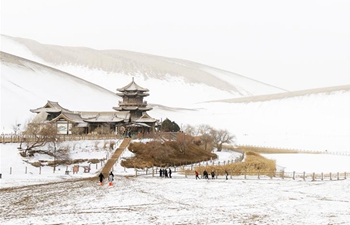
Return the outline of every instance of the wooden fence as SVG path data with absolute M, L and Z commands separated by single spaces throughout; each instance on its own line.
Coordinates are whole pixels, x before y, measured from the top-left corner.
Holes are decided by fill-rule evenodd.
M 227 178 L 232 179 L 278 179 L 282 180 L 287 179 L 297 180 L 312 181 L 335 180 L 345 180 L 350 176 L 350 172 L 339 172 L 319 173 L 311 172 L 313 173 L 301 172 L 288 172 L 282 171 L 276 172 L 264 171 L 250 172 L 242 171 L 238 173 L 236 172 L 228 171 L 228 175 Z M 238 159 L 237 160 L 219 161 L 205 162 L 199 163 L 180 166 L 171 166 L 166 168 L 171 168 L 172 172 L 180 174 L 180 176 L 174 176 L 177 178 L 195 178 L 194 168 L 199 166 L 222 165 L 235 163 Z M 153 167 L 149 168 L 141 169 L 134 168 L 135 176 L 146 175 L 159 176 L 159 170 L 165 167 Z M 215 179 L 226 179 L 226 175 L 218 174 L 218 171 L 214 171 L 216 175 L 215 174 Z M 203 174 L 200 174 L 200 177 L 203 178 Z
M 268 180 L 291 180 L 314 181 L 327 181 L 344 180 L 350 177 L 350 172 L 339 172 L 319 173 L 311 172 L 313 173 L 305 172 L 283 172 L 285 171 L 273 172 L 273 173 L 265 171 L 249 172 L 242 171 L 238 173 L 236 172 L 228 171 L 227 179 L 234 180 Z M 215 165 L 223 165 L 227 164 L 234 163 L 234 160 L 230 160 L 228 161 L 217 161 L 192 164 L 180 166 L 172 166 L 164 169 L 172 168 L 171 169 L 173 173 L 173 178 L 177 179 L 182 178 L 195 179 L 195 175 L 194 170 L 196 166 Z M 2 170 L 2 175 L 0 172 L 0 180 L 3 175 L 10 176 L 13 174 L 35 174 L 42 175 L 42 167 L 37 167 L 35 172 L 33 168 L 29 171 L 27 166 L 25 166 L 19 170 L 21 171 L 14 171 L 12 167 L 8 168 L 8 172 Z M 149 167 L 151 168 L 140 169 L 134 168 L 134 176 L 144 176 L 159 177 L 159 170 L 165 167 Z M 102 169 L 107 161 L 102 161 L 95 164 L 89 164 L 89 171 L 92 170 L 91 172 L 96 172 Z M 69 173 L 73 172 L 71 166 L 66 166 L 65 170 L 57 170 L 56 167 L 52 167 L 51 171 L 58 174 L 60 173 L 68 175 Z M 220 174 L 216 171 L 214 171 L 216 175 L 215 174 L 215 179 L 221 180 L 226 179 L 226 174 Z M 200 174 L 200 178 L 203 179 L 203 174 Z M 18 170 L 18 166 L 16 169 Z M 271 175 L 264 175 L 269 174 Z
M 234 180 L 268 180 L 266 179 L 275 180 L 292 180 L 315 181 L 320 181 L 345 180 L 350 176 L 350 172 L 321 173 L 294 172 L 274 172 L 272 176 L 263 175 L 271 172 L 266 172 L 262 171 L 258 172 L 242 172 L 236 173 L 228 171 L 227 179 Z M 195 175 L 194 171 L 186 170 L 185 167 L 170 167 L 173 173 L 178 173 L 171 178 L 191 178 L 195 179 Z M 152 167 L 154 168 L 138 169 L 134 169 L 135 173 L 134 177 L 141 176 L 145 176 L 150 175 L 153 177 L 159 177 L 160 175 L 159 171 L 160 167 Z M 218 176 L 216 172 L 215 179 L 221 180 L 226 179 L 226 175 L 219 175 Z M 200 178 L 203 179 L 203 174 L 200 174 Z M 209 173 L 209 178 L 207 179 L 212 179 Z

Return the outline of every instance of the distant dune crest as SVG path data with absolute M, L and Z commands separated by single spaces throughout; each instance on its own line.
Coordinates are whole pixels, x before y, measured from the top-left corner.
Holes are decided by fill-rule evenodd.
M 15 47 L 3 50 L 6 52 L 23 57 L 34 61 L 41 60 L 40 63 L 46 64 L 52 67 L 63 70 L 85 79 L 83 74 L 75 74 L 70 71 L 67 65 L 83 67 L 95 71 L 104 71 L 105 73 L 122 74 L 131 76 L 140 75 L 146 80 L 151 79 L 167 80 L 170 77 L 177 77 L 186 83 L 199 84 L 203 84 L 207 86 L 231 93 L 233 97 L 241 97 L 284 92 L 285 90 L 230 72 L 222 70 L 205 65 L 180 59 L 170 58 L 134 52 L 119 50 L 98 50 L 82 47 L 67 47 L 52 45 L 45 45 L 29 39 L 17 38 L 2 35 L 2 40 L 8 43 L 11 42 Z M 22 51 L 18 51 L 18 46 L 25 48 L 33 54 L 31 55 L 27 52 L 24 56 Z

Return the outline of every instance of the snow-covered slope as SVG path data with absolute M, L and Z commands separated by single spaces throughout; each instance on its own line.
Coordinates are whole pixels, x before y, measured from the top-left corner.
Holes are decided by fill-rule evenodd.
M 202 65 L 194 64 L 211 73 L 203 75 L 203 83 L 199 83 L 202 77 L 192 76 L 179 76 L 158 70 L 155 64 L 182 61 L 171 59 L 159 58 L 142 54 L 125 52 L 126 59 L 115 60 L 116 56 L 111 50 L 111 62 L 126 62 L 116 65 L 115 69 L 122 68 L 131 68 L 132 74 L 113 72 L 113 68 L 108 72 L 101 69 L 103 65 L 108 68 L 114 63 L 108 63 L 108 58 L 105 53 L 110 51 L 97 51 L 86 48 L 86 54 L 92 54 L 90 63 L 80 62 L 80 58 L 84 58 L 84 48 L 69 48 L 36 44 L 45 52 L 44 58 L 54 58 L 51 63 L 57 62 L 57 67 L 68 68 L 72 71 L 85 71 L 80 77 L 84 77 L 91 81 L 95 79 L 96 83 L 88 82 L 66 73 L 25 59 L 3 53 L 1 55 L 1 132 L 11 132 L 11 125 L 22 123 L 32 115 L 28 109 L 40 107 L 48 100 L 59 102 L 63 107 L 73 110 L 100 110 L 113 111 L 112 107 L 118 105 L 119 98 L 115 95 L 116 89 L 124 86 L 131 81 L 131 76 L 136 76 L 135 81 L 140 85 L 150 90 L 150 96 L 145 99 L 155 108 L 149 112 L 151 116 L 161 120 L 167 118 L 175 121 L 181 126 L 188 124 L 194 125 L 203 124 L 208 124 L 216 128 L 222 128 L 228 130 L 237 137 L 236 144 L 251 144 L 267 146 L 330 151 L 350 151 L 350 94 L 350 85 L 284 93 L 237 97 L 230 79 L 237 80 L 237 76 Z M 43 60 L 19 44 L 13 40 L 6 39 L 12 42 L 13 52 L 21 52 L 32 59 L 36 57 L 37 61 Z M 220 89 L 216 79 L 227 82 L 227 86 Z M 259 90 L 259 83 L 253 82 L 251 88 Z M 184 61 L 183 65 L 185 72 L 191 63 Z M 131 61 L 127 54 L 131 54 L 135 65 L 126 63 Z M 134 68 L 144 68 L 139 65 L 145 65 L 144 69 L 135 72 Z M 242 76 L 242 83 L 250 81 Z M 101 54 L 101 61 L 95 54 Z M 15 51 L 14 45 L 21 49 Z M 96 63 L 96 67 L 88 67 Z M 136 61 L 135 57 L 143 58 Z M 70 61 L 76 63 L 67 65 Z M 146 68 L 152 68 L 148 73 Z M 64 50 L 51 50 L 55 48 Z M 195 67 L 190 67 L 193 72 Z
M 51 67 L 59 69 L 94 83 L 114 92 L 117 87 L 118 80 L 126 84 L 132 76 L 137 78 L 137 83 L 144 87 L 157 86 L 148 100 L 153 103 L 162 104 L 166 101 L 169 105 L 176 106 L 201 101 L 258 95 L 284 92 L 284 90 L 237 74 L 189 61 L 140 53 L 118 50 L 97 50 L 81 47 L 67 47 L 41 44 L 35 41 L 21 38 L 15 38 L 1 35 L 2 43 L 1 50 L 8 53 L 32 60 Z M 185 92 L 187 97 L 184 99 L 173 98 L 171 102 L 163 98 L 164 93 L 171 95 L 176 95 L 180 92 Z
M 53 101 L 57 101 L 63 106 L 72 110 L 85 110 L 94 111 L 96 110 L 113 111 L 112 107 L 118 105 L 119 97 L 114 93 L 96 85 L 66 73 L 16 56 L 1 52 L 0 54 L 1 58 L 1 126 L 3 130 L 8 130 L 13 125 L 17 123 L 24 124 L 33 114 L 28 110 L 42 106 L 49 100 Z

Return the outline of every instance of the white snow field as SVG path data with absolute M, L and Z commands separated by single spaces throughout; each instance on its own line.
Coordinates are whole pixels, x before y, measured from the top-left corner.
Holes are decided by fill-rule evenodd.
M 114 169 L 116 176 L 113 186 L 100 186 L 96 177 L 103 165 L 99 164 L 92 166 L 90 173 L 66 174 L 67 165 L 58 166 L 54 174 L 51 167 L 45 166 L 40 169 L 23 161 L 18 152 L 18 144 L 0 144 L 0 176 L 1 224 L 279 224 L 350 224 L 349 178 L 341 174 L 338 180 L 337 173 L 350 172 L 350 85 L 297 92 L 290 92 L 232 73 L 192 62 L 123 51 L 98 51 L 93 49 L 43 45 L 30 40 L 2 37 L 1 54 L 1 134 L 13 134 L 13 126 L 19 124 L 21 129 L 34 115 L 28 110 L 43 106 L 48 100 L 57 102 L 62 106 L 71 110 L 84 111 L 113 111 L 112 107 L 117 106 L 120 99 L 116 94 L 116 89 L 127 85 L 134 76 L 136 83 L 150 90 L 150 97 L 145 99 L 154 109 L 148 113 L 159 120 L 168 118 L 181 126 L 207 124 L 219 129 L 226 129 L 236 136 L 235 145 L 250 145 L 318 151 L 324 154 L 276 154 L 263 156 L 276 160 L 279 169 L 283 169 L 287 172 L 332 174 L 332 180 L 328 177 L 314 181 L 301 179 L 257 177 L 233 177 L 227 180 L 221 177 L 215 180 L 195 180 L 193 174 L 187 177 L 178 171 L 174 173 L 172 179 L 160 178 L 151 174 L 134 177 L 135 172 L 116 165 Z M 96 150 L 96 142 L 67 143 L 71 148 L 70 158 L 108 158 L 112 152 L 100 148 Z M 220 161 L 235 158 L 237 153 L 226 152 L 218 153 Z M 46 160 L 37 154 L 32 160 Z M 130 152 L 125 151 L 122 157 L 131 157 Z
M 177 169 L 173 174 L 173 178 L 160 178 L 157 173 L 140 174 L 136 177 L 133 169 L 123 169 L 118 162 L 114 167 L 115 180 L 112 187 L 105 182 L 101 187 L 97 178 L 101 165 L 91 166 L 91 173 L 85 173 L 81 170 L 76 174 L 65 175 L 66 166 L 58 167 L 54 174 L 51 167 L 42 167 L 40 175 L 39 169 L 23 162 L 17 150 L 18 144 L 1 144 L 1 165 L 2 179 L 0 179 L 1 209 L 0 224 L 7 224 L 316 224 L 348 224 L 350 216 L 350 200 L 348 196 L 350 185 L 350 180 L 343 177 L 336 179 L 335 172 L 350 172 L 349 156 L 342 156 L 315 154 L 311 155 L 297 154 L 293 155 L 275 154 L 267 157 L 275 159 L 279 168 L 284 167 L 285 171 L 310 172 L 333 172 L 333 180 L 328 179 L 312 181 L 308 179 L 275 178 L 247 176 L 246 180 L 243 176 L 226 179 L 222 175 L 215 179 L 204 179 L 196 180 L 193 174 L 186 176 Z M 108 158 L 110 152 L 102 149 L 96 152 L 94 141 L 80 141 L 73 144 L 75 147 L 71 154 L 73 158 Z M 234 159 L 238 153 L 227 151 L 218 153 L 218 160 L 222 161 Z M 131 157 L 132 153 L 126 150 L 120 158 Z M 310 163 L 322 159 L 319 163 Z M 34 160 L 40 160 L 37 155 Z

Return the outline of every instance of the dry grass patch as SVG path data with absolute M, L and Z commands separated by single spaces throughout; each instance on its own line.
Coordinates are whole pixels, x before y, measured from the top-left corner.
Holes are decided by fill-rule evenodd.
M 152 141 L 147 143 L 134 142 L 129 145 L 129 150 L 135 154 L 135 156 L 131 158 L 122 161 L 121 164 L 123 167 L 132 168 L 145 168 L 155 166 L 177 166 L 199 162 L 208 160 L 211 158 L 216 159 L 217 155 L 204 150 L 196 145 L 191 143 L 187 145 L 185 149 L 181 145 L 179 142 L 173 141 L 168 141 L 163 143 L 156 141 Z
M 248 175 L 266 175 L 270 177 L 274 177 L 276 172 L 276 162 L 273 160 L 267 159 L 257 153 L 253 152 L 247 152 L 246 157 L 244 162 L 239 162 L 232 164 L 223 165 L 217 166 L 210 165 L 206 166 L 194 167 L 200 174 L 203 174 L 203 171 L 206 170 L 210 173 L 210 171 L 214 170 L 216 175 L 225 175 L 225 170 L 231 175 L 235 175 L 235 176 L 247 174 Z
M 253 152 L 269 154 L 282 153 L 298 153 L 302 152 L 300 150 L 292 149 L 274 148 L 268 147 L 264 147 L 246 146 L 238 146 L 234 149 L 239 149 L 240 151 L 249 152 Z

